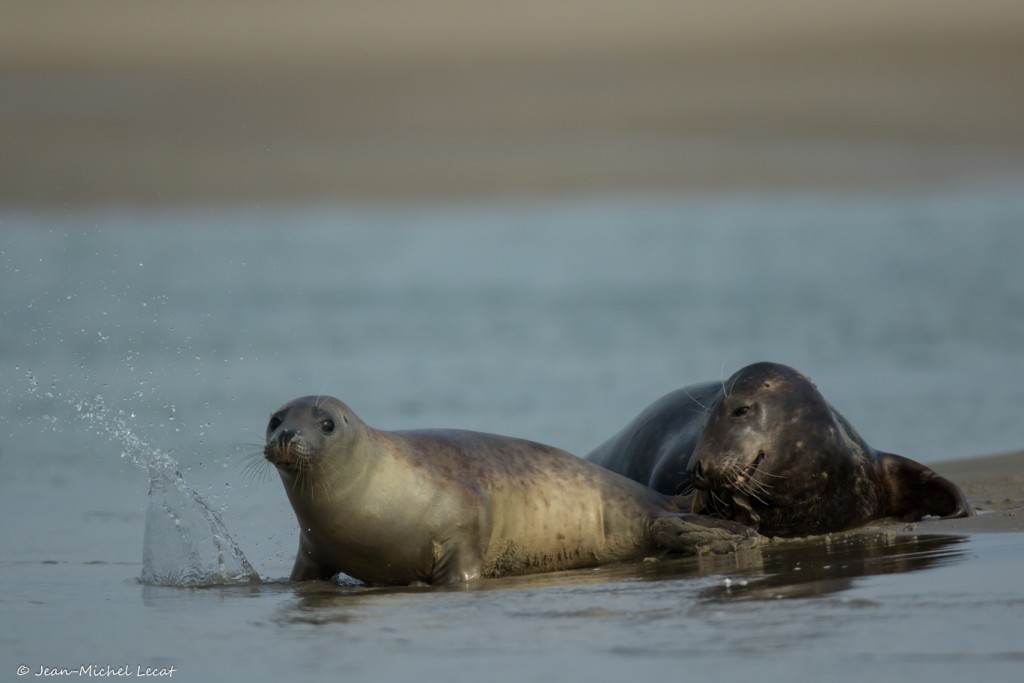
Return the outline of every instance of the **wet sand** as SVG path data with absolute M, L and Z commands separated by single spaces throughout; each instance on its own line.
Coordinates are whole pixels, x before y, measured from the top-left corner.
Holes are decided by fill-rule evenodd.
M 634 191 L 769 188 L 920 187 L 1024 176 L 1024 4 L 1010 0 L 984 0 L 968 4 L 878 0 L 826 8 L 808 0 L 789 0 L 766 4 L 748 0 L 699 6 L 650 0 L 627 4 L 596 2 L 489 4 L 452 0 L 438 2 L 251 4 L 239 0 L 185 1 L 163 9 L 122 0 L 84 4 L 63 0 L 7 7 L 0 29 L 0 205 L 37 205 L 225 202 L 264 205 L 276 202 L 540 195 Z

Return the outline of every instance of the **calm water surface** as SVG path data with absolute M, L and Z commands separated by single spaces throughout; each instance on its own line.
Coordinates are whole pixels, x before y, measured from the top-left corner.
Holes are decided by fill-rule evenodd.
M 274 472 L 245 474 L 246 456 L 259 450 L 267 414 L 296 395 L 327 392 L 343 399 L 370 424 L 381 428 L 456 427 L 512 434 L 586 453 L 659 395 L 688 383 L 720 378 L 757 359 L 788 363 L 806 372 L 873 445 L 930 462 L 1024 447 L 1024 274 L 1024 196 L 1014 191 L 967 189 L 943 194 L 587 198 L 543 203 L 165 210 L 0 211 L 0 511 L 0 678 L 16 679 L 18 666 L 78 669 L 82 665 L 176 667 L 175 680 L 278 679 L 289 673 L 313 680 L 525 680 L 535 677 L 588 681 L 671 675 L 785 680 L 795 670 L 824 681 L 882 676 L 942 682 L 978 673 L 1004 681 L 1024 663 L 1023 539 L 1018 535 L 941 536 L 772 547 L 753 555 L 707 561 L 685 560 L 492 582 L 461 590 L 381 590 L 327 585 L 293 586 L 273 581 L 288 574 L 297 539 L 290 509 Z M 126 433 L 178 460 L 187 479 L 216 506 L 267 584 L 218 590 L 139 586 L 147 475 L 123 455 Z

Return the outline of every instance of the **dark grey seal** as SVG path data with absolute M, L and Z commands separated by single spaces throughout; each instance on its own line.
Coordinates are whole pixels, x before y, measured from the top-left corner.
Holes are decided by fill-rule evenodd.
M 553 447 L 514 438 L 459 430 L 383 431 L 370 428 L 343 403 L 334 398 L 308 396 L 290 402 L 272 415 L 266 430 L 265 458 L 276 466 L 300 526 L 300 540 L 291 580 L 328 579 L 339 572 L 376 585 L 451 584 L 474 579 L 587 567 L 667 553 L 725 552 L 757 544 L 758 536 L 740 524 L 685 513 L 676 498 L 659 493 Z
M 827 402 L 808 378 L 788 366 L 764 362 L 746 366 L 723 382 L 696 384 L 667 394 L 640 413 L 627 426 L 586 456 L 587 460 L 642 483 L 665 494 L 691 494 L 690 512 L 737 521 L 772 536 L 797 536 L 845 530 L 885 517 L 912 521 L 927 516 L 950 518 L 968 516 L 969 508 L 962 490 L 921 463 L 870 447 L 847 420 Z

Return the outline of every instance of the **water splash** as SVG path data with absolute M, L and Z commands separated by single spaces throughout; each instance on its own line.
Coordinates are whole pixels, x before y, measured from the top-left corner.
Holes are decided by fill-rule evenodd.
M 104 433 L 121 446 L 122 456 L 148 472 L 149 489 L 143 548 L 143 567 L 140 579 L 144 584 L 180 586 L 206 586 L 258 582 L 260 578 L 228 531 L 221 517 L 182 477 L 178 463 L 173 457 L 144 441 L 127 421 L 135 415 L 111 411 L 101 394 L 88 399 L 62 396 L 54 391 L 40 392 L 38 382 L 31 372 L 27 374 L 31 394 L 51 399 L 63 398 L 74 408 L 77 416 L 88 423 L 99 433 Z
M 259 582 L 259 577 L 229 533 L 221 518 L 177 472 L 172 475 L 165 469 L 154 467 L 149 470 L 150 484 L 143 548 L 143 567 L 140 579 L 144 584 L 161 585 L 198 586 Z

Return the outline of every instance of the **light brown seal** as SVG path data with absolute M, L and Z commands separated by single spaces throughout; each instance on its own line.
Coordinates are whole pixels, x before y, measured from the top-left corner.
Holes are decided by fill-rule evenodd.
M 666 493 L 695 493 L 690 511 L 745 523 L 768 536 L 797 536 L 846 530 L 882 518 L 914 520 L 927 516 L 950 518 L 967 516 L 970 510 L 961 488 L 916 461 L 872 448 L 803 374 L 785 365 L 763 361 L 742 368 L 725 381 L 693 385 L 668 394 L 654 403 L 585 458 Z
M 383 431 L 369 427 L 337 398 L 308 396 L 292 401 L 273 414 L 266 429 L 265 457 L 277 467 L 300 527 L 300 542 L 291 580 L 329 579 L 338 572 L 377 585 L 452 584 L 475 579 L 587 567 L 667 553 L 723 552 L 756 544 L 758 536 L 739 524 L 684 513 L 674 499 L 555 448 L 510 437 L 459 430 Z

